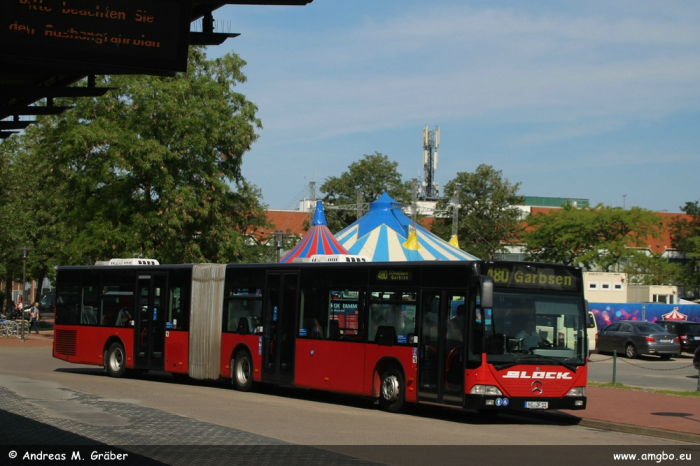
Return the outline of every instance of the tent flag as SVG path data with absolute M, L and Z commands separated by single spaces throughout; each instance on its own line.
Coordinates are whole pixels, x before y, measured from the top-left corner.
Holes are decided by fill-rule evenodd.
M 401 205 L 396 202 L 385 192 L 377 201 L 371 203 L 369 212 L 352 224 L 335 235 L 339 242 L 350 254 L 367 256 L 373 261 L 410 261 L 433 260 L 470 261 L 478 259 L 435 235 L 420 225 L 412 224 L 411 219 L 401 211 Z
M 313 255 L 348 254 L 348 252 L 336 239 L 327 227 L 323 206 L 321 201 L 317 201 L 316 208 L 311 228 L 300 242 L 279 261 L 283 263 L 290 262 L 297 258 L 307 258 Z
M 458 237 L 457 235 L 452 235 L 448 243 L 457 248 L 459 248 Z
M 417 251 L 422 247 L 418 241 L 415 227 L 411 226 L 409 228 L 409 232 L 407 241 L 403 243 L 403 247 L 407 249 Z

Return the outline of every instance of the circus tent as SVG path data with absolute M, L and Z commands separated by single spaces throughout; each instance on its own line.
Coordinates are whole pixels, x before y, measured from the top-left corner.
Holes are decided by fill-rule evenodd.
M 324 212 L 322 202 L 318 200 L 311 228 L 299 243 L 280 260 L 281 263 L 290 262 L 297 258 L 307 258 L 313 255 L 348 254 L 348 253 L 332 234 L 327 226 Z
M 445 241 L 419 225 L 412 225 L 411 221 L 400 209 L 401 205 L 397 203 L 385 192 L 378 200 L 370 204 L 369 212 L 352 224 L 335 235 L 342 246 L 351 254 L 369 257 L 373 261 L 421 261 L 430 260 L 463 261 L 477 260 L 477 258 L 465 252 Z
M 678 311 L 678 307 L 674 307 L 674 309 L 669 313 L 662 315 L 662 319 L 665 320 L 687 320 L 688 316 L 685 314 L 681 313 Z

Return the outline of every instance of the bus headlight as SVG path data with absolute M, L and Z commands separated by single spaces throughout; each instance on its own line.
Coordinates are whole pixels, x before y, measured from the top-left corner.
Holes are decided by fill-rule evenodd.
M 502 392 L 495 386 L 489 385 L 475 385 L 471 388 L 470 393 L 474 395 L 502 396 Z
M 568 392 L 566 396 L 585 397 L 586 395 L 586 387 L 574 387 Z

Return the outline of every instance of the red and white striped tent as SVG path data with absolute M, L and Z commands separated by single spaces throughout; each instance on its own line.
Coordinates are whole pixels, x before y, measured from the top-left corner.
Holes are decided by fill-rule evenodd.
M 675 308 L 670 313 L 664 314 L 662 315 L 662 319 L 665 320 L 676 320 L 678 321 L 687 320 L 688 316 L 679 312 L 677 307 L 673 307 Z
M 315 213 L 311 228 L 299 244 L 286 254 L 280 261 L 282 263 L 292 262 L 295 258 L 307 258 L 313 255 L 346 255 L 350 253 L 343 247 L 328 229 L 321 201 L 317 201 Z

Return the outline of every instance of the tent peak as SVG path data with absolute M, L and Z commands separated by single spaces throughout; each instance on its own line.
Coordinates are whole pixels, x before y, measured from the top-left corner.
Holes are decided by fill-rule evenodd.
M 402 205 L 389 196 L 387 192 L 384 192 L 376 201 L 372 202 L 369 206 L 370 210 L 389 210 L 400 209 Z
M 314 217 L 312 223 L 314 225 L 327 225 L 324 211 L 322 201 L 317 201 L 315 211 Z

